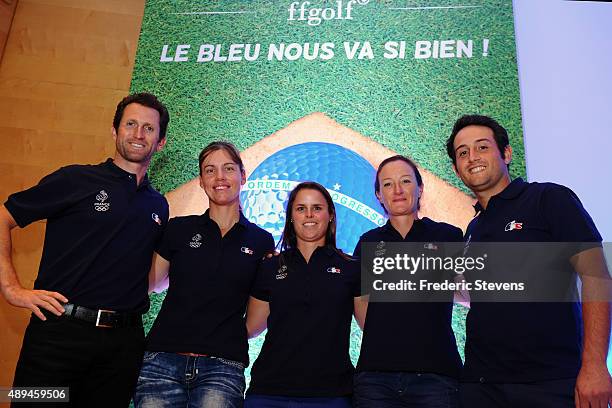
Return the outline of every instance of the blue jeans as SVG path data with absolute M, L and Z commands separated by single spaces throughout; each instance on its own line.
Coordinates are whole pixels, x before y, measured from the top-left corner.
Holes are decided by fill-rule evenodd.
M 185 407 L 202 408 L 238 408 L 243 406 L 243 398 L 245 387 L 244 367 L 242 363 L 215 357 L 201 356 L 188 356 L 175 353 L 157 352 L 145 352 L 144 358 L 134 397 L 134 403 L 137 408 Z
M 459 406 L 458 399 L 458 381 L 450 377 L 428 373 L 386 372 L 365 372 L 357 372 L 354 379 L 354 389 L 353 400 L 355 408 L 367 408 L 371 407 L 382 408 L 398 408 L 402 407 L 419 408 L 455 408 Z
M 352 408 L 351 399 L 348 397 L 295 397 L 275 396 L 250 394 L 246 396 L 245 408 Z

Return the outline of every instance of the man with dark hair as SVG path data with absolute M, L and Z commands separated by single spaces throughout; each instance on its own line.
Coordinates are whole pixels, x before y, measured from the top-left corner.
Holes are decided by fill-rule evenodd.
M 456 165 L 456 154 L 454 146 L 454 139 L 460 131 L 469 126 L 481 126 L 489 128 L 493 134 L 493 138 L 496 144 L 502 158 L 505 148 L 509 146 L 509 138 L 506 129 L 501 126 L 497 121 L 489 117 L 481 115 L 464 115 L 455 122 L 450 136 L 446 144 L 447 152 L 453 163 L 453 165 Z
M 609 276 L 601 246 L 601 237 L 592 220 L 574 193 L 566 187 L 550 183 L 528 183 L 519 178 L 512 181 L 507 170 L 513 155 L 506 130 L 490 117 L 470 114 L 457 120 L 447 143 L 447 150 L 456 173 L 476 197 L 476 215 L 465 231 L 466 249 L 478 242 L 515 243 L 520 242 L 543 243 L 572 243 L 562 247 L 571 249 L 566 258 L 556 260 L 557 270 L 538 270 L 539 276 L 548 276 L 554 282 L 568 276 L 575 277 L 576 271 L 582 280 L 582 305 L 578 302 L 530 302 L 496 303 L 472 302 L 466 323 L 465 367 L 462 377 L 461 397 L 464 407 L 607 407 L 612 397 L 612 382 L 606 364 L 610 330 Z M 526 263 L 526 259 L 505 259 L 503 273 L 519 274 Z M 466 280 L 473 281 L 478 276 L 466 274 Z M 480 296 L 475 292 L 473 298 Z
M 129 104 L 136 103 L 142 105 L 142 106 L 154 109 L 159 113 L 159 140 L 165 139 L 167 128 L 169 121 L 169 114 L 167 108 L 159 101 L 155 95 L 146 92 L 131 94 L 124 98 L 118 103 L 113 120 L 113 128 L 115 131 L 119 128 L 124 111 Z
M 10 304 L 32 310 L 33 315 L 27 328 L 15 374 L 14 387 L 69 387 L 71 407 L 113 407 L 128 406 L 142 360 L 144 343 L 141 315 L 148 310 L 148 274 L 155 245 L 168 219 L 168 203 L 150 184 L 146 172 L 153 154 L 161 150 L 166 142 L 166 130 L 169 120 L 168 110 L 153 94 L 139 93 L 124 98 L 118 105 L 111 131 L 116 147 L 114 158 L 97 165 L 73 165 L 64 167 L 46 176 L 34 187 L 11 195 L 0 210 L 0 281 L 2 294 Z M 11 229 L 17 226 L 23 227 L 42 218 L 47 220 L 45 241 L 37 279 L 32 290 L 23 288 L 18 279 L 11 257 Z

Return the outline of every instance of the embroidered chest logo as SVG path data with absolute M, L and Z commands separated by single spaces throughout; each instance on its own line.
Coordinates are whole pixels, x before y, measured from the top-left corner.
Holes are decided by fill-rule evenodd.
M 199 248 L 202 244 L 201 239 L 202 241 L 202 235 L 198 233 L 196 233 L 192 238 L 190 242 L 189 241 L 189 246 L 192 248 Z
M 523 223 L 515 222 L 517 221 L 513 220 L 506 225 L 504 231 L 521 230 L 523 227 Z
M 328 267 L 327 270 L 328 273 L 339 274 L 341 273 L 341 269 L 334 266 L 330 266 L 332 267 Z
M 162 224 L 161 218 L 155 213 L 152 213 L 151 218 L 152 216 L 152 220 L 158 225 L 161 226 Z
M 249 255 L 253 255 L 254 253 L 255 252 L 251 249 L 243 246 L 240 250 L 241 250 L 241 252 Z
M 107 193 L 103 190 L 102 190 L 96 196 L 96 200 L 98 201 L 94 203 L 94 209 L 99 212 L 105 212 L 109 210 L 110 206 L 110 202 L 105 202 L 107 201 L 109 197 Z
M 284 279 L 287 277 L 287 267 L 286 265 L 282 265 L 278 270 L 276 276 L 276 278 L 277 280 Z

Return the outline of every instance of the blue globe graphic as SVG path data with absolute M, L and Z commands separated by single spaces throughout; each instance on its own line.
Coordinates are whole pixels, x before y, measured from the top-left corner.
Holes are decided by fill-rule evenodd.
M 323 185 L 330 193 L 335 204 L 337 216 L 337 246 L 348 253 L 352 252 L 361 234 L 368 230 L 384 224 L 386 220 L 383 211 L 374 194 L 373 189 L 375 170 L 370 163 L 354 152 L 341 146 L 329 143 L 309 142 L 288 147 L 277 152 L 266 159 L 252 172 L 240 195 L 244 213 L 248 219 L 271 233 L 278 243 L 284 226 L 286 201 L 290 192 L 300 181 L 315 181 Z

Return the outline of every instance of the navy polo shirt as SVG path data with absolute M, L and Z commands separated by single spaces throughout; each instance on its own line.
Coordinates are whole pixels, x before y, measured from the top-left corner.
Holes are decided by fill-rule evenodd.
M 454 377 L 458 377 L 461 366 L 461 362 L 451 324 L 452 318 L 453 294 L 449 292 L 447 302 L 369 302 L 357 370 L 362 371 L 394 371 L 435 373 Z M 428 218 L 417 219 L 404 239 L 389 221 L 383 226 L 371 230 L 362 235 L 353 254 L 358 257 L 361 252 L 361 242 L 462 242 L 462 231 L 454 226 L 444 223 L 435 222 Z
M 307 264 L 299 250 L 293 249 L 284 252 L 279 256 L 264 261 L 253 292 L 255 298 L 269 302 L 270 312 L 267 323 L 268 329 L 261 352 L 254 364 L 251 373 L 252 379 L 248 392 L 252 394 L 304 397 L 337 397 L 352 394 L 352 377 L 354 369 L 349 356 L 349 338 L 355 298 L 360 295 L 359 262 L 339 254 L 332 246 L 316 248 Z
M 250 222 L 241 214 L 238 222 L 222 237 L 217 223 L 211 219 L 207 210 L 203 215 L 171 218 L 157 251 L 163 258 L 170 262 L 168 291 L 156 320 L 147 338 L 147 351 L 198 353 L 242 362 L 248 366 L 248 349 L 245 313 L 248 298 L 263 256 L 274 248 L 274 241 L 271 234 Z
M 498 303 L 472 302 L 466 323 L 466 336 L 465 363 L 463 380 L 467 382 L 529 382 L 576 377 L 581 366 L 582 335 L 582 320 L 580 306 L 578 302 Z M 602 240 L 592 220 L 574 193 L 566 187 L 550 183 L 527 183 L 518 178 L 498 194 L 490 199 L 486 209 L 476 204 L 477 216 L 471 221 L 466 232 L 466 242 L 531 242 L 578 243 L 567 247 L 573 252 L 566 252 L 566 259 L 555 261 L 555 267 L 538 269 L 539 274 L 555 273 L 552 279 L 564 279 L 575 274 L 568 257 Z M 510 273 L 520 267 L 524 260 L 509 256 L 504 262 L 504 269 Z M 469 281 L 477 277 L 466 272 L 465 277 Z M 586 246 L 580 243 L 592 243 Z
M 61 292 L 71 303 L 95 309 L 146 312 L 149 306 L 148 289 L 148 275 L 154 248 L 168 220 L 168 205 L 166 199 L 151 186 L 146 175 L 138 187 L 135 175 L 120 169 L 110 159 L 98 165 L 75 165 L 64 167 L 45 177 L 34 187 L 11 195 L 5 205 L 19 226 L 23 227 L 37 220 L 47 219 L 44 246 L 38 275 L 33 288 Z

